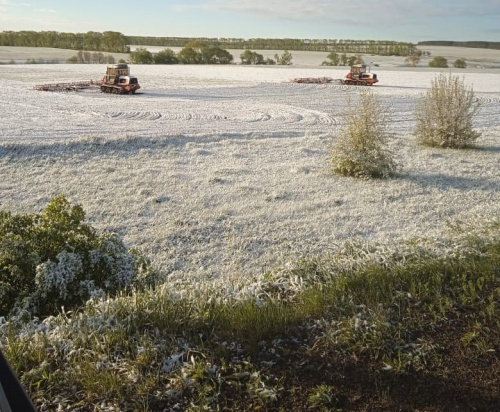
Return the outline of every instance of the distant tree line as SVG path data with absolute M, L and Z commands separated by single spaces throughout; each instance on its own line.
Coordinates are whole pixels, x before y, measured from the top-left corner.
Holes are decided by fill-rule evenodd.
M 0 46 L 35 47 L 44 47 L 66 49 L 123 53 L 127 53 L 130 51 L 128 45 L 128 38 L 121 33 L 112 31 L 106 31 L 102 33 L 90 31 L 86 33 L 67 33 L 52 31 L 44 31 L 40 32 L 32 31 L 22 31 L 18 32 L 10 31 L 2 31 L 0 34 Z
M 220 47 L 206 44 L 200 41 L 194 41 L 187 44 L 182 50 L 177 53 L 168 48 L 154 54 L 145 48 L 138 48 L 130 53 L 130 59 L 132 63 L 139 64 L 223 64 L 230 64 L 233 60 L 233 55 Z
M 463 47 L 476 48 L 491 49 L 500 50 L 500 42 L 475 41 L 424 41 L 418 43 L 418 46 L 440 46 Z
M 201 38 L 179 37 L 160 37 L 126 36 L 121 33 L 112 31 L 79 33 L 67 33 L 52 31 L 21 31 L 17 32 L 11 31 L 1 31 L 0 36 L 0 46 L 37 47 L 48 47 L 79 50 L 127 53 L 129 49 L 128 45 L 158 46 L 173 47 L 185 47 L 192 42 L 201 42 L 207 45 L 227 49 L 291 50 L 314 51 L 360 54 L 408 56 L 414 54 L 416 47 L 413 43 L 404 42 L 372 40 L 324 39 L 277 39 L 255 38 L 251 39 L 233 38 Z
M 112 64 L 116 63 L 116 59 L 111 55 L 105 55 L 101 52 L 96 52 L 84 51 L 80 50 L 76 55 L 71 57 L 72 58 L 67 59 L 67 63 L 74 64 Z
M 291 65 L 293 57 L 291 53 L 287 50 L 280 56 L 277 52 L 274 56 L 275 59 L 270 58 L 266 58 L 261 54 L 247 49 L 242 53 L 240 54 L 241 64 L 246 65 Z
M 234 56 L 226 50 L 218 46 L 210 45 L 198 40 L 189 43 L 176 54 L 171 48 L 166 48 L 155 54 L 144 48 L 140 47 L 130 53 L 130 59 L 132 63 L 137 64 L 229 64 L 233 62 Z M 293 57 L 289 51 L 285 50 L 283 55 L 275 54 L 275 60 L 270 58 L 264 59 L 263 55 L 247 49 L 240 55 L 241 63 L 251 65 L 251 64 L 260 65 L 290 65 Z
M 248 49 L 271 50 L 320 51 L 329 52 L 362 54 L 387 55 L 407 56 L 414 54 L 416 47 L 413 43 L 391 41 L 332 39 L 274 39 L 256 38 L 252 39 L 232 38 L 200 38 L 178 37 L 158 37 L 128 36 L 129 45 L 159 46 L 174 47 L 184 47 L 189 43 L 193 41 L 200 41 L 206 44 L 220 47 L 226 49 Z

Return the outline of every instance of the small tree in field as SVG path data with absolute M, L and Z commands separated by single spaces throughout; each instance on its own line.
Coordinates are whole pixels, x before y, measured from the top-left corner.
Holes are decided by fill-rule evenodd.
M 467 68 L 467 63 L 465 59 L 461 58 L 455 60 L 454 65 L 455 68 Z
M 473 119 L 480 108 L 480 103 L 475 99 L 472 88 L 467 88 L 463 80 L 456 76 L 441 74 L 432 81 L 431 86 L 423 100 L 419 103 L 416 109 L 416 128 L 415 132 L 418 142 L 422 145 L 453 148 L 462 148 L 469 147 L 481 134 L 473 130 Z
M 280 57 L 276 52 L 275 56 L 276 64 L 281 65 L 289 65 L 293 64 L 291 62 L 293 58 L 291 53 L 287 50 L 285 50 L 283 54 Z
M 415 67 L 420 61 L 420 57 L 418 54 L 414 54 L 410 56 L 408 56 L 405 60 L 405 62 L 407 66 Z
M 429 67 L 438 68 L 448 68 L 448 61 L 445 57 L 441 56 L 435 56 L 429 63 Z
M 154 58 L 151 52 L 144 48 L 137 48 L 136 50 L 130 53 L 130 58 L 132 62 L 132 63 L 139 64 L 151 64 L 154 62 Z
M 387 134 L 387 122 L 384 108 L 372 93 L 368 91 L 361 91 L 358 104 L 354 105 L 352 101 L 348 101 L 348 113 L 346 117 L 346 126 L 331 152 L 332 170 L 336 173 L 348 176 L 364 178 L 385 178 L 395 174 L 397 166 L 393 159 L 392 153 L 386 148 Z

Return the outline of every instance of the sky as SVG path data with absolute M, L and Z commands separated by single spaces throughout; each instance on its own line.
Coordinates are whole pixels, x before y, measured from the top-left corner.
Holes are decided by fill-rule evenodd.
M 442 40 L 465 41 L 473 40 L 500 41 L 500 0 L 238 0 L 9 0 L 0 0 L 0 31 L 13 30 L 56 31 L 60 32 L 117 31 L 126 35 L 170 37 L 200 37 L 271 38 L 382 40 L 406 41 L 415 43 L 427 40 Z

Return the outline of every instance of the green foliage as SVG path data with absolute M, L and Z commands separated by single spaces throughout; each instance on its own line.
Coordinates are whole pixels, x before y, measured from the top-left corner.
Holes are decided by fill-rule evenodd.
M 151 52 L 144 48 L 137 48 L 136 50 L 130 53 L 130 58 L 132 63 L 139 64 L 151 64 L 155 61 Z
M 475 99 L 473 89 L 465 86 L 464 80 L 456 76 L 441 74 L 432 81 L 431 87 L 416 108 L 416 127 L 415 132 L 418 142 L 422 145 L 453 148 L 463 148 L 471 146 L 481 134 L 473 130 L 473 120 L 480 107 L 480 102 Z
M 179 61 L 184 64 L 201 64 L 202 62 L 203 56 L 197 51 L 194 48 L 190 47 L 184 47 L 178 54 Z
M 287 50 L 285 50 L 283 54 L 280 56 L 276 52 L 275 56 L 276 64 L 281 65 L 289 65 L 293 64 L 291 62 L 293 58 L 291 53 Z
M 44 31 L 40 32 L 30 31 L 22 31 L 18 32 L 10 31 L 0 32 L 0 45 L 5 46 L 34 47 L 47 47 L 80 50 L 88 50 L 108 52 L 125 53 L 129 53 L 128 40 L 122 33 L 112 31 L 108 31 L 101 33 L 91 31 L 86 33 L 70 33 L 51 31 Z
M 176 55 L 174 51 L 168 48 L 157 53 L 154 57 L 154 63 L 157 64 L 177 64 L 179 63 L 179 59 Z
M 170 47 L 184 47 L 189 43 L 193 41 L 203 41 L 204 43 L 230 49 L 282 50 L 296 50 L 329 52 L 334 51 L 338 53 L 368 54 L 377 55 L 392 55 L 407 56 L 415 53 L 416 47 L 413 43 L 380 40 L 318 39 L 265 38 L 253 38 L 249 39 L 237 38 L 202 38 L 176 37 L 162 37 L 128 36 L 129 44 L 138 45 L 163 46 Z
M 429 67 L 436 68 L 448 68 L 448 62 L 446 58 L 442 56 L 436 56 L 430 61 L 429 62 Z
M 263 55 L 256 52 L 252 52 L 251 50 L 247 49 L 240 55 L 241 63 L 241 64 L 246 65 L 259 65 L 266 64 L 266 62 L 264 59 Z
M 465 68 L 467 67 L 467 63 L 465 59 L 461 58 L 455 60 L 454 65 L 455 68 Z
M 328 385 L 323 384 L 315 387 L 311 394 L 310 394 L 308 398 L 309 404 L 312 408 L 318 408 L 323 411 L 333 411 L 341 405 L 344 397 L 340 396 L 337 390 L 333 387 Z M 341 408 L 336 410 L 342 410 Z
M 322 62 L 322 65 L 331 66 L 351 66 L 355 64 L 364 64 L 364 60 L 360 54 L 348 56 L 346 53 L 339 54 L 335 52 L 330 52 L 327 58 L 330 60 Z
M 188 43 L 178 54 L 179 61 L 184 64 L 228 64 L 232 62 L 233 56 L 225 50 L 217 46 L 207 45 L 206 43 L 199 41 L 195 41 Z
M 354 56 L 349 56 L 347 59 L 347 64 L 348 66 L 352 66 L 358 64 L 364 64 L 364 61 L 361 55 L 352 55 Z
M 93 297 L 102 297 L 108 294 L 114 294 L 131 286 L 138 276 L 138 257 L 128 252 L 120 239 L 114 234 L 97 235 L 94 229 L 84 223 L 85 213 L 80 205 L 73 206 L 62 195 L 53 199 L 41 214 L 15 215 L 4 211 L 0 212 L 0 297 L 0 316 L 5 316 L 14 308 L 27 310 L 34 314 L 42 316 L 57 313 L 62 305 L 70 309 Z
M 412 373 L 411 381 L 414 386 L 424 385 L 430 375 L 450 374 L 449 365 L 439 366 L 449 348 L 441 348 L 441 343 L 450 344 L 450 329 L 456 328 L 460 348 L 478 357 L 483 375 L 488 371 L 487 361 L 492 360 L 489 375 L 495 384 L 500 317 L 498 275 L 500 261 L 499 224 L 481 230 L 457 227 L 451 239 L 411 241 L 394 251 L 373 245 L 347 244 L 342 247 L 343 260 L 333 254 L 325 259 L 303 260 L 277 273 L 282 289 L 272 280 L 269 285 L 278 288 L 272 293 L 262 292 L 259 305 L 249 296 L 248 301 L 213 299 L 213 292 L 176 295 L 166 287 L 119 296 L 104 302 L 91 302 L 78 314 L 63 313 L 39 323 L 26 324 L 12 319 L 0 324 L 0 345 L 40 410 L 102 409 L 102 405 L 124 411 L 155 410 L 308 410 L 329 411 L 361 409 L 360 397 L 370 396 L 365 403 L 371 405 L 380 393 L 373 387 L 380 385 L 387 403 L 387 393 L 407 388 L 408 379 L 398 384 L 396 375 Z M 304 289 L 293 293 L 282 281 L 303 280 Z M 16 216 L 28 226 L 34 216 Z M 471 368 L 470 358 L 466 356 L 461 368 Z M 293 294 L 293 300 L 282 299 L 288 292 Z M 443 241 L 448 244 L 448 252 L 442 251 Z
M 90 53 L 92 52 L 80 50 L 75 57 L 73 56 L 67 60 L 67 63 L 74 64 L 113 64 L 116 62 L 114 56 L 110 55 L 105 56 L 102 52 L 96 52 Z
M 387 122 L 384 108 L 371 92 L 365 91 L 360 93 L 358 105 L 354 105 L 352 101 L 348 101 L 348 111 L 346 117 L 346 128 L 338 139 L 336 144 L 332 149 L 331 154 L 332 170 L 336 173 L 348 176 L 364 178 L 374 177 L 379 178 L 389 177 L 395 173 L 397 167 L 392 158 L 392 153 L 385 147 L 387 139 Z
M 325 61 L 321 64 L 323 65 L 332 66 L 339 66 L 340 64 L 340 58 L 339 54 L 333 51 L 328 54 L 327 59 L 330 61 Z

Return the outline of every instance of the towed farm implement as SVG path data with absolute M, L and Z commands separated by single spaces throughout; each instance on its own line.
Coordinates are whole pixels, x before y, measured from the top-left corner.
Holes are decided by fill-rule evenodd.
M 358 64 L 351 66 L 351 69 L 344 79 L 334 79 L 330 77 L 318 77 L 294 78 L 291 82 L 298 83 L 314 83 L 319 84 L 330 83 L 334 83 L 346 85 L 371 86 L 379 81 L 375 73 L 371 73 L 369 68 L 365 65 Z
M 73 82 L 55 83 L 36 85 L 34 87 L 35 90 L 44 91 L 62 92 L 63 91 L 75 91 L 92 88 L 97 88 L 101 86 L 101 81 L 89 80 L 91 81 L 79 81 Z

